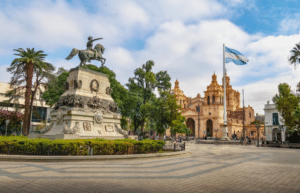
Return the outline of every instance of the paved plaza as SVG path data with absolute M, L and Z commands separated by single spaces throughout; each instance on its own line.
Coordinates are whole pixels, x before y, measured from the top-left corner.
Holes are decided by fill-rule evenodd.
M 186 149 L 192 153 L 187 155 L 137 159 L 115 160 L 80 162 L 0 162 L 0 192 L 94 192 L 273 192 L 300 192 L 300 149 L 258 148 L 254 146 L 222 145 L 189 144 Z

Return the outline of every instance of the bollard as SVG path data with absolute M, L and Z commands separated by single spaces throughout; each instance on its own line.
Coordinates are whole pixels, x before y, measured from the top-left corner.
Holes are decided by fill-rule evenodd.
M 90 155 L 90 146 L 88 146 L 88 155 Z
M 174 153 L 176 150 L 176 143 L 174 143 Z

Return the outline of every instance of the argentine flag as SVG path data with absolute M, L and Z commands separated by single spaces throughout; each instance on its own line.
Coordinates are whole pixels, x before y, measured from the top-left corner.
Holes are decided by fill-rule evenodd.
M 226 47 L 225 48 L 225 63 L 233 62 L 234 63 L 237 65 L 244 65 L 249 61 L 246 57 L 236 50 Z

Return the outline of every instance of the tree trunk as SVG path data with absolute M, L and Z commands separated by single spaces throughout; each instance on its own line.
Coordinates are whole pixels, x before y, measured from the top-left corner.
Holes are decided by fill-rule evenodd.
M 26 83 L 25 100 L 25 104 L 24 109 L 25 107 L 24 118 L 24 124 L 23 135 L 27 136 L 29 133 L 29 127 L 28 122 L 30 114 L 29 115 L 30 109 L 30 100 L 32 84 L 33 70 L 33 63 L 31 62 L 27 64 L 26 65 Z
M 164 135 L 163 134 L 159 134 L 159 140 L 164 140 Z
M 31 116 L 33 112 L 33 104 L 36 92 L 37 91 L 38 85 L 36 85 L 36 87 L 32 93 L 31 99 L 30 102 L 30 106 L 28 120 L 28 125 L 27 123 L 28 127 L 29 128 L 30 128 L 31 122 Z
M 143 121 L 141 125 L 141 133 L 143 136 L 144 124 L 146 122 Z

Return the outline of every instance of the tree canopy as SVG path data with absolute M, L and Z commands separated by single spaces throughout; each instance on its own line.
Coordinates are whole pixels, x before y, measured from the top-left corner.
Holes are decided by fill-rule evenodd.
M 276 106 L 276 107 L 281 114 L 284 120 L 283 120 L 286 126 L 287 126 L 291 129 L 294 128 L 299 121 L 300 119 L 298 118 L 297 117 L 299 110 L 296 109 L 299 109 L 299 98 L 292 93 L 289 85 L 285 83 L 281 83 L 283 84 L 279 84 L 278 89 L 279 93 L 277 94 L 273 97 L 273 101 Z M 295 113 L 296 111 L 296 115 Z
M 24 125 L 24 129 L 23 131 L 24 135 L 28 135 L 29 131 L 30 124 L 31 104 L 32 106 L 31 100 L 34 100 L 34 96 L 32 92 L 33 85 L 32 82 L 33 76 L 40 77 L 40 78 L 45 76 L 50 75 L 54 68 L 51 64 L 44 61 L 46 56 L 43 51 L 39 50 L 40 51 L 35 51 L 33 47 L 32 49 L 27 48 L 26 50 L 21 48 L 13 50 L 16 52 L 14 55 L 19 56 L 13 60 L 10 67 L 6 70 L 13 75 L 11 80 L 11 84 L 14 88 L 16 85 L 18 90 L 23 90 L 24 88 L 23 84 L 25 84 L 25 102 Z
M 46 103 L 52 106 L 56 103 L 57 103 L 63 93 L 64 93 L 65 89 L 65 84 L 69 75 L 69 71 L 68 71 L 63 68 L 59 68 L 57 73 L 53 75 L 55 76 L 47 82 L 47 90 L 42 94 L 42 98 L 46 101 Z
M 299 43 L 297 44 L 296 44 L 294 48 L 290 51 L 291 53 L 290 57 L 288 57 L 288 59 L 290 63 L 290 64 L 294 65 L 295 69 L 297 65 L 300 64 L 300 43 Z

